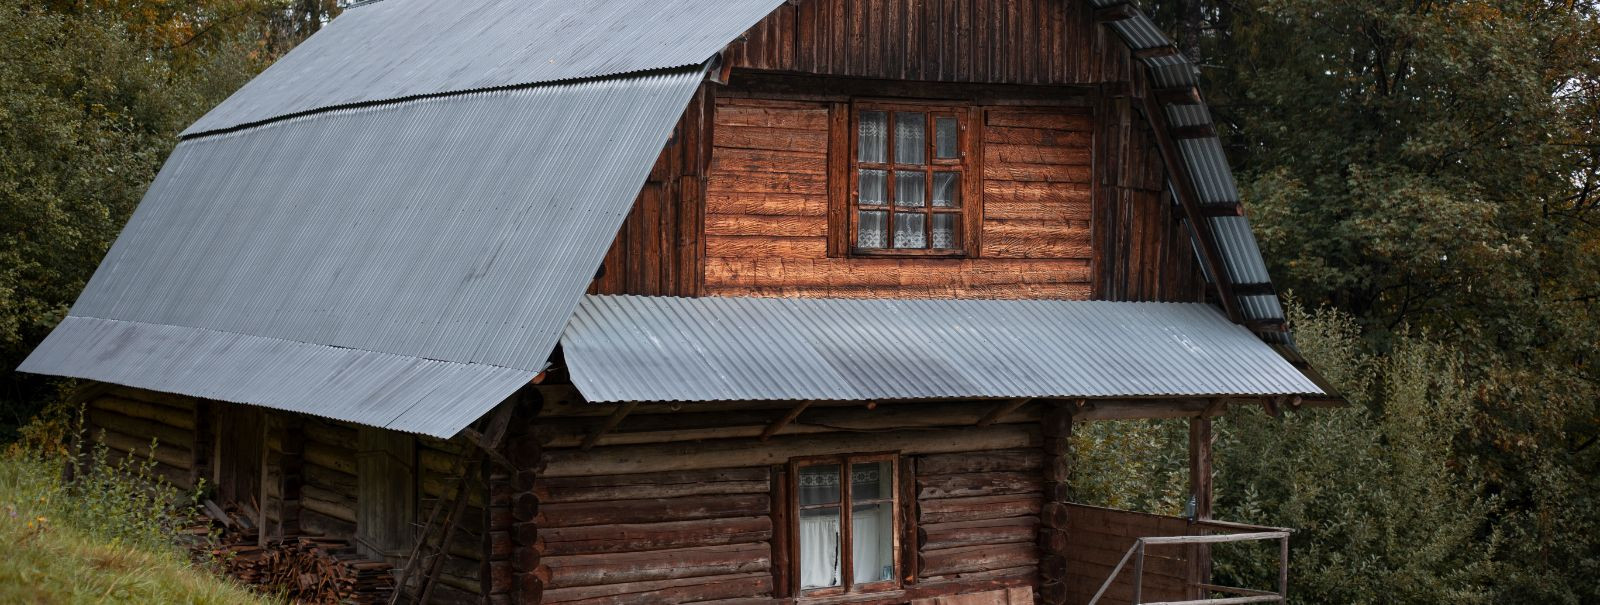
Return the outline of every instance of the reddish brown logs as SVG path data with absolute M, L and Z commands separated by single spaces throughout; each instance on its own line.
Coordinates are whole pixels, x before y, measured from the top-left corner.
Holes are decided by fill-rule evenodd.
M 756 543 L 700 547 L 646 552 L 546 557 L 543 562 L 549 568 L 550 578 L 547 585 L 552 588 L 622 583 L 767 571 L 770 566 L 770 552 L 766 544 Z
M 1043 552 L 1040 558 L 1040 576 L 1045 579 L 1040 588 L 1041 599 L 1045 605 L 1059 605 L 1068 599 L 1067 579 L 1069 546 L 1072 536 L 1068 530 L 1071 520 L 1069 498 L 1070 460 L 1070 440 L 1073 420 L 1069 408 L 1061 403 L 1047 409 L 1040 424 L 1045 456 L 1042 477 L 1044 481 L 1046 499 L 1042 511 L 1038 545 Z
M 555 503 L 678 497 L 714 494 L 766 494 L 769 489 L 769 472 L 763 467 L 738 468 L 637 474 L 550 478 L 540 482 L 536 492 L 544 503 Z
M 1036 564 L 1035 547 L 1030 543 L 1010 543 L 1004 544 L 980 545 L 930 551 L 925 551 L 921 554 L 920 569 L 925 576 L 937 576 L 961 573 L 992 571 Z
M 541 509 L 544 527 L 571 527 L 593 525 L 652 523 L 725 517 L 763 516 L 768 513 L 770 504 L 768 496 L 764 494 L 721 495 L 553 504 L 544 505 Z
M 1038 517 L 1026 516 L 1008 518 L 947 523 L 922 524 L 917 529 L 918 543 L 923 550 L 936 550 L 962 546 L 1023 542 L 1031 543 L 1034 539 L 1039 523 Z
M 546 553 L 553 556 L 582 554 L 611 553 L 766 541 L 772 537 L 772 522 L 770 517 L 761 516 L 677 521 L 643 524 L 614 524 L 577 527 L 554 527 L 545 529 L 540 532 L 545 544 Z
M 1041 504 L 1039 494 L 1026 494 L 956 498 L 926 501 L 921 503 L 919 522 L 923 524 L 981 520 L 1023 516 L 1038 515 Z
M 559 603 L 577 605 L 620 605 L 636 603 L 665 603 L 696 602 L 744 597 L 769 593 L 773 587 L 770 574 L 760 572 L 702 577 L 634 582 L 583 587 L 552 589 L 545 592 L 543 604 Z
M 965 473 L 1028 471 L 1038 469 L 1043 458 L 1042 453 L 1036 449 L 1002 450 L 979 452 L 965 452 L 919 456 L 918 471 L 920 475 L 933 475 Z
M 924 499 L 1012 494 L 1041 491 L 1041 480 L 1037 473 L 1017 472 L 992 472 L 990 473 L 971 473 L 943 475 L 920 474 L 915 481 L 919 489 L 919 498 Z

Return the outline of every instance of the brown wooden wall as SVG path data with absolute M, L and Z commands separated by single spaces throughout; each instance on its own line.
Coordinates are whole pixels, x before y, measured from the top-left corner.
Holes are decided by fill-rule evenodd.
M 1071 545 L 1067 552 L 1066 584 L 1070 603 L 1085 603 L 1097 592 L 1137 537 L 1182 536 L 1191 534 L 1187 519 L 1072 504 L 1068 517 Z M 1147 549 L 1143 573 L 1142 602 L 1181 601 L 1188 599 L 1189 545 L 1153 546 Z M 1117 577 L 1100 602 L 1110 605 L 1132 604 L 1132 564 Z
M 701 239 L 704 183 L 704 172 L 707 161 L 711 101 L 709 86 L 704 86 L 694 96 L 657 160 L 605 258 L 601 275 L 590 285 L 591 294 L 623 294 L 696 296 L 699 291 L 702 257 Z
M 130 456 L 140 461 L 155 459 L 154 472 L 180 488 L 192 488 L 200 478 L 212 483 L 215 477 L 195 464 L 195 450 L 209 448 L 213 445 L 207 442 L 196 448 L 196 427 L 203 410 L 197 409 L 195 400 L 137 389 L 113 388 L 90 399 L 85 405 L 85 429 L 87 438 L 105 447 L 107 460 L 114 463 Z M 153 439 L 157 444 L 153 451 L 150 446 Z
M 741 597 L 740 603 L 782 603 L 788 570 L 784 466 L 792 457 L 897 450 L 901 455 L 902 572 L 915 576 L 899 590 L 872 596 L 874 602 L 917 602 L 938 596 L 988 594 L 980 603 L 1028 602 L 1022 595 L 1007 596 L 1007 587 L 1031 587 L 1039 569 L 1035 536 L 1042 497 L 1037 405 L 1018 409 L 979 429 L 971 425 L 994 408 L 992 403 L 885 404 L 871 411 L 860 406 L 812 407 L 766 442 L 757 436 L 787 408 L 752 409 L 749 404 L 701 404 L 693 411 L 645 406 L 631 413 L 586 450 L 579 447 L 585 436 L 605 421 L 613 406 L 582 404 L 567 387 L 540 387 L 547 394 L 544 412 L 532 425 L 532 436 L 543 444 L 542 470 L 535 480 L 537 538 L 519 559 L 535 560 L 544 603 L 696 602 Z M 915 417 L 916 430 L 887 430 L 908 425 Z
M 844 194 L 830 191 L 830 157 L 839 153 L 829 138 L 846 125 L 848 106 L 836 101 L 725 96 L 717 98 L 711 166 L 707 176 L 704 295 L 950 298 L 1037 298 L 1082 299 L 1089 296 L 1090 115 L 1084 108 L 996 106 L 982 110 L 984 196 L 977 258 L 854 258 L 828 255 L 829 204 Z
M 1167 176 L 1149 125 L 1126 96 L 1104 95 L 1098 105 L 1094 153 L 1099 159 L 1095 167 L 1096 192 L 1093 205 L 1094 243 L 1094 298 L 1099 300 L 1162 301 L 1203 301 L 1206 285 L 1187 228 L 1180 223 L 1184 213 L 1175 206 L 1165 186 Z
M 1094 21 L 1089 3 L 1046 0 L 803 0 L 782 6 L 746 33 L 744 41 L 730 45 L 729 60 L 737 67 L 815 74 L 905 80 L 1034 84 L 1084 84 L 1127 80 L 1131 62 L 1125 46 L 1114 34 Z

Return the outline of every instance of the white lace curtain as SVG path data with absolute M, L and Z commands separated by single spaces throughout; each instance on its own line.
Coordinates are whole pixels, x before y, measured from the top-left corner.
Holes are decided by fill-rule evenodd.
M 839 517 L 835 514 L 802 515 L 800 519 L 799 536 L 802 589 L 837 586 L 841 583 Z M 892 572 L 892 520 L 887 513 L 889 508 L 881 506 L 859 511 L 852 517 L 852 568 L 854 581 L 861 583 L 890 579 Z

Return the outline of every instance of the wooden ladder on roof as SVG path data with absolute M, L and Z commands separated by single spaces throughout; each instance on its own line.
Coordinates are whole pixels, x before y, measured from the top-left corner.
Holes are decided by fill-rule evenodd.
M 448 552 L 448 547 L 459 525 L 468 501 L 468 489 L 474 485 L 472 468 L 486 458 L 515 470 L 510 462 L 497 451 L 513 417 L 514 404 L 505 403 L 491 417 L 478 423 L 479 428 L 465 428 L 462 432 L 470 442 L 452 464 L 452 475 L 455 479 L 453 488 L 436 500 L 418 533 L 404 566 L 396 576 L 396 586 L 388 601 L 391 605 L 429 603 Z

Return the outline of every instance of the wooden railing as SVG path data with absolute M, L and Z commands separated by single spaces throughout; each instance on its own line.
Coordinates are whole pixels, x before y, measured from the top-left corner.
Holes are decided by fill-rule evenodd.
M 1087 604 L 1096 605 L 1129 562 L 1133 560 L 1132 601 L 1133 605 L 1230 605 L 1256 603 L 1286 603 L 1288 575 L 1289 538 L 1292 530 L 1208 520 L 1197 522 L 1199 526 L 1241 533 L 1176 536 L 1138 537 Z M 1201 590 L 1201 594 L 1222 593 L 1236 596 L 1144 603 L 1141 598 L 1144 570 L 1145 550 L 1149 546 L 1203 545 L 1264 540 L 1279 540 L 1279 572 L 1276 592 L 1215 585 L 1206 583 L 1190 584 Z

